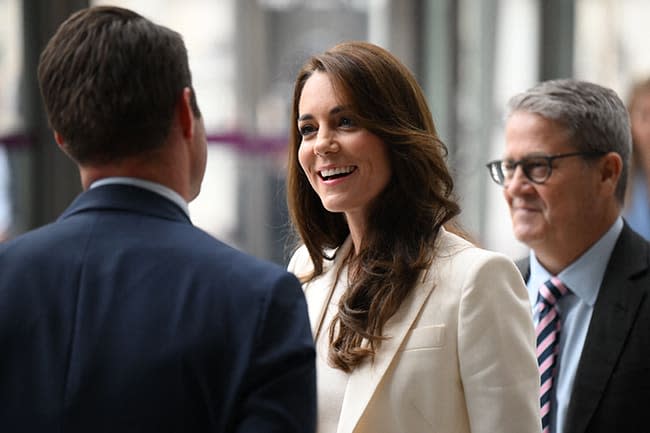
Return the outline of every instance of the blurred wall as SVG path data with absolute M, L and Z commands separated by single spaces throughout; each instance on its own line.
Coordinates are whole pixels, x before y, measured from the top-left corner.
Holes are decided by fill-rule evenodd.
M 650 73 L 650 52 L 644 48 L 650 32 L 644 18 L 650 17 L 650 2 L 642 0 L 322 0 L 96 0 L 91 3 L 123 5 L 182 33 L 187 44 L 196 89 L 210 138 L 208 169 L 201 194 L 190 206 L 193 222 L 213 235 L 258 256 L 284 263 L 291 245 L 284 198 L 284 171 L 290 97 L 294 75 L 306 57 L 345 39 L 366 39 L 390 49 L 412 69 L 426 92 L 440 135 L 450 150 L 449 157 L 463 211 L 460 220 L 481 245 L 517 257 L 527 252 L 512 236 L 509 217 L 500 188 L 490 182 L 484 163 L 501 155 L 503 144 L 503 109 L 508 98 L 542 79 L 573 75 L 612 87 L 625 97 L 632 79 Z M 41 48 L 63 18 L 87 3 L 73 0 L 0 0 L 0 120 L 0 137 L 9 159 L 12 228 L 14 235 L 53 220 L 80 189 L 75 166 L 57 150 L 44 119 L 35 82 L 35 68 Z

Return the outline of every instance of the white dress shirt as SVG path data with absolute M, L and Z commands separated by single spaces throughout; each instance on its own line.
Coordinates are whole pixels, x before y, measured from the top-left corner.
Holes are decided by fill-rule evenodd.
M 187 203 L 182 196 L 173 190 L 161 184 L 137 178 L 129 177 L 108 177 L 96 181 L 91 184 L 89 188 L 94 188 L 99 186 L 113 184 L 120 184 L 136 186 L 153 192 L 163 196 L 170 200 L 179 206 L 190 219 L 189 208 Z

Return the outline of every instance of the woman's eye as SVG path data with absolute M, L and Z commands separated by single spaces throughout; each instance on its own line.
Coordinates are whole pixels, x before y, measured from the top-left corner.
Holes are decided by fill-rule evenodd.
M 315 128 L 311 125 L 304 125 L 299 127 L 299 132 L 303 137 L 308 135 L 314 132 L 315 130 Z
M 339 119 L 339 125 L 343 127 L 351 127 L 355 125 L 354 121 L 349 118 L 343 117 Z

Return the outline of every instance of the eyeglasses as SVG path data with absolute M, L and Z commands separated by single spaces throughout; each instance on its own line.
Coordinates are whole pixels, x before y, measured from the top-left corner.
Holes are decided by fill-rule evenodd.
M 592 157 L 598 157 L 603 155 L 607 152 L 597 151 L 589 151 L 587 152 L 578 152 L 559 154 L 548 156 L 531 156 L 517 161 L 507 160 L 497 160 L 489 162 L 486 166 L 493 181 L 499 185 L 503 186 L 507 181 L 512 179 L 516 170 L 517 166 L 521 166 L 524 174 L 530 181 L 536 184 L 543 184 L 551 176 L 553 167 L 553 160 L 575 156 Z

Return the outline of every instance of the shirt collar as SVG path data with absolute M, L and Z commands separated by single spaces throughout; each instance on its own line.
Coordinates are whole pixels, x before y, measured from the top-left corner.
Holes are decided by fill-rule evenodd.
M 89 188 L 93 188 L 105 185 L 114 184 L 120 184 L 136 186 L 153 192 L 163 196 L 178 205 L 190 219 L 189 208 L 187 202 L 182 197 L 182 196 L 173 190 L 161 184 L 137 178 L 129 177 L 108 177 L 96 181 L 91 184 Z
M 560 272 L 557 276 L 574 294 L 591 307 L 595 304 L 606 268 L 615 245 L 623 227 L 623 219 L 619 216 L 614 223 L 601 238 L 576 260 Z M 536 257 L 534 251 L 530 251 L 530 276 L 527 285 L 532 306 L 537 302 L 538 288 L 552 276 L 539 262 Z

